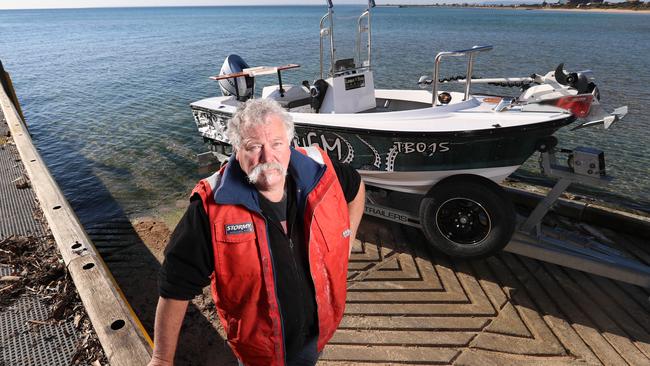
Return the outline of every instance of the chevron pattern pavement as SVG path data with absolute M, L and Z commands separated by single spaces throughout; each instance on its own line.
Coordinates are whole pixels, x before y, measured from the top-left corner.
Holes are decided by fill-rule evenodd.
M 432 254 L 426 247 L 404 238 L 399 227 L 367 216 L 353 247 L 348 278 L 348 301 L 345 315 L 339 330 L 323 353 L 319 365 L 408 364 L 509 365 L 650 365 L 650 304 L 647 290 L 596 276 L 503 252 L 495 256 L 479 260 L 452 260 L 440 254 Z M 631 238 L 616 237 L 634 248 L 641 247 Z

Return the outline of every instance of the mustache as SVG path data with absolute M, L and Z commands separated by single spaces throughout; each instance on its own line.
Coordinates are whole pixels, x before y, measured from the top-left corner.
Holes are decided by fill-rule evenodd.
M 260 176 L 264 171 L 269 170 L 278 170 L 282 175 L 286 175 L 287 173 L 286 169 L 283 166 L 276 162 L 271 162 L 267 163 L 257 164 L 247 176 L 250 183 L 255 184 L 258 182 Z

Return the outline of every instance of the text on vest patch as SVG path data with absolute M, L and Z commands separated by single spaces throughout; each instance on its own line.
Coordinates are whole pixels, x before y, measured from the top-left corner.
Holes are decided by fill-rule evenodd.
M 226 224 L 225 226 L 225 230 L 227 235 L 236 234 L 248 233 L 253 232 L 253 226 L 252 222 L 248 222 L 246 223 L 230 224 Z

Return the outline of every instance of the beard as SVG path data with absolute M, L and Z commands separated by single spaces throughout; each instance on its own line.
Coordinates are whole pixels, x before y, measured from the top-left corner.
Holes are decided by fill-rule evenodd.
M 254 185 L 258 183 L 261 175 L 268 170 L 276 170 L 283 176 L 287 176 L 287 170 L 280 164 L 276 162 L 271 162 L 269 163 L 264 163 L 256 165 L 253 169 L 247 176 L 250 183 L 254 184 Z

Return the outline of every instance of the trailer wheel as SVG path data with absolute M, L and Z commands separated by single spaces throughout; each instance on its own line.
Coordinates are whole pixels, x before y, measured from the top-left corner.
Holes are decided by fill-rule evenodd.
M 483 182 L 473 179 L 452 179 L 435 186 L 432 190 L 422 201 L 420 205 L 420 220 L 425 237 L 434 248 L 453 257 L 481 257 L 490 255 L 506 246 L 513 234 L 515 226 L 515 215 L 512 203 L 501 188 L 492 182 Z

